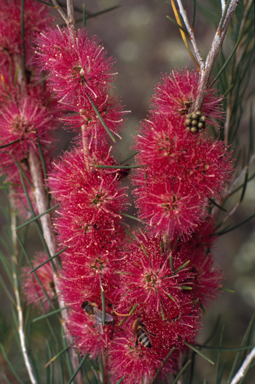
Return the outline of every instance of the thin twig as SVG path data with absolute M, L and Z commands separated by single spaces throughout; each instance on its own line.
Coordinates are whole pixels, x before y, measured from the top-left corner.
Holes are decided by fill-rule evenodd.
M 67 15 L 65 13 L 61 7 L 57 2 L 57 0 L 51 0 L 57 10 L 67 25 L 69 25 L 69 19 Z
M 41 169 L 40 162 L 38 158 L 34 152 L 30 149 L 28 160 L 32 179 L 34 187 L 34 194 L 39 214 L 41 214 L 47 210 L 47 200 L 46 196 L 43 182 Z M 40 217 L 40 219 L 42 226 L 43 234 L 51 255 L 52 257 L 56 252 L 55 239 L 52 227 L 51 218 L 49 213 L 48 213 Z M 68 315 L 67 310 L 63 309 L 61 313 L 63 320 L 63 325 L 68 345 L 72 345 L 73 343 L 72 338 L 67 329 L 66 322 Z M 73 369 L 76 370 L 79 364 L 78 356 L 75 351 L 73 347 L 69 351 Z M 59 285 L 58 283 L 57 274 L 54 273 L 54 281 L 56 292 L 58 296 L 59 307 L 63 308 L 66 306 L 64 302 L 60 297 Z M 75 379 L 77 384 L 82 384 L 82 375 L 81 371 L 77 375 Z M 58 268 L 58 266 L 56 258 L 54 258 L 53 261 Z
M 221 0 L 222 14 L 223 15 L 225 11 L 226 5 L 226 1 L 225 0 Z
M 69 23 L 70 28 L 74 30 L 75 23 L 74 10 L 74 0 L 66 0 L 67 10 L 67 15 Z
M 197 45 L 193 30 L 191 27 L 189 22 L 188 19 L 186 10 L 184 8 L 181 0 L 177 0 L 178 5 L 179 7 L 179 11 L 182 17 L 189 35 L 194 51 L 195 55 L 200 67 L 200 70 L 203 71 L 205 64 L 200 52 L 200 51 Z
M 246 357 L 242 365 L 239 370 L 236 374 L 232 380 L 230 384 L 236 384 L 242 379 L 247 371 L 253 359 L 255 359 L 255 348 L 253 348 L 249 354 Z
M 37 384 L 36 378 L 35 378 L 29 358 L 28 352 L 26 346 L 24 330 L 23 314 L 22 311 L 19 290 L 18 274 L 17 270 L 18 262 L 18 245 L 16 230 L 16 216 L 14 203 L 12 198 L 10 196 L 11 214 L 11 230 L 13 246 L 14 250 L 12 258 L 13 266 L 13 279 L 14 285 L 13 287 L 15 295 L 16 301 L 16 305 L 18 317 L 18 331 L 20 340 L 21 350 L 24 358 L 25 364 L 30 380 L 32 384 Z
M 201 71 L 200 78 L 200 84 L 198 88 L 199 93 L 197 98 L 191 108 L 191 112 L 195 111 L 200 110 L 205 94 L 205 90 L 207 89 L 209 80 L 213 67 L 218 55 L 232 17 L 239 2 L 238 0 L 231 0 L 228 8 L 226 14 L 224 21 L 221 20 L 220 22 L 213 40 L 211 48 L 207 56 L 205 64 Z M 181 0 L 177 0 L 178 2 Z

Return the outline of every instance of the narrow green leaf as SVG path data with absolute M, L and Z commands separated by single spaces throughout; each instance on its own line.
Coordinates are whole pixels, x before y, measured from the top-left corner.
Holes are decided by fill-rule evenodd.
M 48 379 L 47 384 L 54 384 L 54 370 L 52 365 L 49 365 L 49 381 Z M 48 341 L 46 339 L 46 342 L 49 358 L 48 360 L 51 360 L 52 358 L 52 350 L 50 345 Z
M 213 338 L 217 331 L 220 324 L 221 317 L 220 316 L 220 315 L 218 315 L 214 326 L 211 332 L 208 337 L 203 344 L 202 347 L 206 344 L 211 341 L 212 337 Z
M 87 94 L 88 97 L 92 106 L 98 117 L 104 128 L 113 142 L 117 142 L 116 141 L 112 134 L 106 125 L 103 119 L 94 103 L 89 95 Z
M 175 271 L 174 267 L 172 254 L 170 254 L 169 260 L 171 269 L 174 274 L 175 272 Z
M 86 26 L 86 6 L 84 2 L 83 7 L 83 28 L 87 27 Z
M 203 354 L 203 353 L 196 348 L 192 345 L 186 342 L 183 343 L 187 346 L 202 357 L 207 361 L 213 365 L 214 365 L 214 362 Z
M 229 348 L 225 347 L 215 347 L 204 345 L 197 344 L 195 345 L 201 348 L 210 349 L 208 350 L 223 351 L 223 352 L 226 351 L 232 352 L 235 351 L 243 351 L 251 349 L 255 347 L 255 344 L 244 347 Z
M 100 285 L 101 294 L 102 308 L 102 325 L 105 325 L 105 300 L 104 291 L 102 285 Z
M 86 20 L 99 16 L 105 13 L 109 12 L 118 8 L 119 8 L 119 5 L 115 6 L 114 6 L 99 12 L 92 14 L 88 14 L 88 11 L 87 13 Z M 83 18 L 82 19 L 78 19 L 77 18 L 76 23 L 83 22 Z
M 174 24 L 186 34 L 189 36 L 187 30 L 185 29 L 180 25 L 173 19 L 169 16 L 166 16 L 166 18 Z
M 54 8 L 58 8 L 57 7 L 50 3 L 46 2 L 42 0 L 35 0 L 37 1 L 44 4 Z
M 89 354 L 86 354 L 81 361 L 79 365 L 68 382 L 68 384 L 71 384 L 76 376 L 81 367 L 86 360 L 88 355 Z
M 209 198 L 209 201 L 214 205 L 221 210 L 225 212 L 229 212 L 221 206 L 216 203 L 213 199 Z
M 175 302 L 175 299 L 173 297 L 170 293 L 166 293 L 166 294 L 169 298 Z
M 16 230 L 17 230 L 26 226 L 34 221 L 38 219 L 49 212 L 59 207 L 60 204 L 58 204 L 53 207 L 38 215 L 33 217 L 33 218 L 22 224 L 17 227 L 16 226 Z
M 4 377 L 5 381 L 6 379 L 7 384 L 12 384 L 9 380 L 5 374 Z
M 41 145 L 40 141 L 38 139 L 37 142 L 40 158 L 43 170 L 44 180 L 47 180 L 48 176 L 47 173 L 47 169 L 45 159 Z M 47 184 L 45 190 L 46 192 L 47 202 L 47 206 L 49 209 L 50 205 L 50 201 L 49 188 Z
M 103 168 L 104 170 L 104 168 L 108 169 L 106 168 L 113 169 L 129 169 L 136 168 L 140 168 L 143 166 L 137 165 L 111 165 L 113 166 L 107 165 L 94 165 L 95 168 Z
M 243 185 L 245 184 L 242 184 L 234 190 L 232 192 L 229 196 L 231 196 L 236 193 L 239 189 L 243 188 Z M 248 182 L 254 178 L 255 177 L 255 173 L 250 177 L 248 178 Z
M 60 312 L 65 309 L 67 309 L 70 307 L 62 307 L 64 308 L 60 308 L 51 312 L 38 317 L 33 319 L 32 322 L 36 322 L 40 320 L 45 319 L 47 317 L 51 316 Z
M 176 270 L 175 269 L 175 273 L 177 273 L 186 267 L 190 262 L 190 260 L 187 261 Z
M 255 212 L 254 214 L 250 216 L 246 219 L 240 223 L 235 226 L 231 227 L 230 229 L 223 232 L 218 232 L 217 235 L 220 236 L 232 231 L 233 230 L 234 230 L 241 226 L 255 217 Z
M 32 273 L 38 269 L 45 264 L 52 261 L 52 259 L 56 258 L 57 257 L 67 249 L 69 248 L 67 247 L 63 249 L 54 255 L 50 258 L 45 261 L 36 267 L 34 268 L 30 271 L 29 272 L 28 274 L 31 274 Z
M 122 164 L 126 162 L 137 155 L 139 152 L 135 152 L 135 153 L 124 160 L 119 163 Z
M 0 283 L 2 286 L 5 292 L 13 306 L 17 305 L 16 304 L 16 303 L 10 292 L 5 283 L 4 280 L 3 281 L 1 274 L 0 277 Z
M 4 357 L 12 372 L 16 378 L 19 382 L 21 384 L 25 384 L 21 379 L 15 370 L 13 366 L 8 358 L 7 354 L 6 353 L 2 344 L 0 344 L 0 348 Z
M 40 83 L 46 81 L 44 80 L 48 80 L 46 79 L 50 76 L 48 75 L 43 77 L 39 80 L 39 81 L 32 85 L 34 87 L 40 84 Z
M 125 379 L 124 378 L 123 376 L 122 378 L 118 380 L 116 384 L 118 384 L 123 383 L 121 382 Z
M 222 287 L 220 287 L 217 289 L 230 293 L 235 293 L 235 291 L 234 290 Z
M 178 374 L 175 379 L 173 383 L 171 384 L 177 384 L 178 381 L 181 376 L 185 371 L 191 362 L 191 360 L 188 360 L 187 362 Z
M 181 286 L 180 285 L 181 289 L 188 290 L 192 290 L 192 287 L 188 286 Z
M 15 140 L 11 142 L 10 142 L 7 144 L 0 146 L 0 149 L 2 149 L 12 145 L 16 143 L 21 141 L 22 140 L 19 139 Z
M 245 344 L 245 342 L 247 339 L 249 334 L 253 328 L 254 327 L 255 317 L 255 311 L 254 311 L 250 321 L 243 338 L 241 344 L 240 343 L 241 347 Z M 234 375 L 236 368 L 240 356 L 240 352 L 239 350 L 235 358 L 229 375 L 227 383 L 230 383 Z
M 192 25 L 191 23 L 192 30 L 194 29 L 196 14 L 196 0 L 193 0 L 193 10 L 192 21 Z
M 219 378 L 220 374 L 219 376 L 220 362 L 221 354 L 221 350 L 219 350 L 217 355 L 216 368 L 216 382 L 218 382 Z M 222 346 L 224 330 L 225 330 L 225 325 L 223 325 L 221 331 L 219 343 L 219 347 L 221 348 Z
M 249 160 L 251 156 L 254 152 L 253 137 L 253 120 L 252 116 L 253 118 L 252 103 L 250 106 L 250 110 L 249 127 L 249 149 L 248 158 Z
M 233 88 L 233 84 L 231 84 L 228 89 L 224 92 L 223 97 L 225 98 L 232 89 Z
M 12 286 L 13 286 L 13 278 L 11 269 L 9 265 L 8 264 L 6 256 L 0 251 L 0 259 L 6 274 Z
M 35 270 L 34 274 L 37 281 L 43 291 L 43 292 L 45 296 L 49 302 L 51 307 L 55 308 L 54 307 L 53 304 L 48 294 L 44 288 L 43 285 L 40 280 Z M 19 235 L 17 233 L 17 237 L 20 244 L 23 252 L 25 256 L 30 267 L 33 267 L 28 255 L 25 248 L 23 243 Z
M 62 350 L 48 361 L 45 366 L 46 367 L 56 360 L 58 358 L 70 348 L 70 346 L 68 346 Z
M 145 222 L 141 220 L 134 216 L 121 212 L 119 212 L 119 214 L 126 217 L 137 221 L 141 223 L 146 224 Z
M 170 351 L 166 357 L 158 370 L 155 375 L 151 383 L 152 384 L 154 384 L 162 369 L 166 363 L 167 361 L 170 357 L 174 351 L 175 349 L 175 347 L 173 347 Z

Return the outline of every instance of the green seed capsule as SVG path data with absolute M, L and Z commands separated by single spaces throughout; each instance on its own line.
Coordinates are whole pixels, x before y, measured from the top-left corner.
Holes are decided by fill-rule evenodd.
M 197 133 L 197 128 L 196 127 L 192 127 L 191 130 L 192 133 Z
M 192 126 L 196 126 L 197 124 L 197 120 L 192 120 L 191 123 Z

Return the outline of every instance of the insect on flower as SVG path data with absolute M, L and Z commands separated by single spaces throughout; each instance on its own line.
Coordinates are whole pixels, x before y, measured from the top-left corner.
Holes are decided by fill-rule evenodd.
M 155 337 L 155 335 L 147 330 L 145 327 L 145 326 L 141 321 L 140 319 L 136 319 L 133 324 L 133 328 L 134 336 L 136 336 L 136 345 L 137 347 L 139 341 L 140 343 L 140 344 L 147 348 L 151 348 L 152 345 L 148 334 L 149 334 Z
M 95 326 L 97 330 L 100 334 L 103 334 L 103 327 L 102 329 L 103 321 L 103 312 L 97 308 L 96 304 L 88 301 L 84 301 L 81 305 L 81 306 L 85 313 L 86 314 L 94 321 Z M 105 312 L 105 325 L 106 325 L 113 321 L 113 317 L 109 313 Z

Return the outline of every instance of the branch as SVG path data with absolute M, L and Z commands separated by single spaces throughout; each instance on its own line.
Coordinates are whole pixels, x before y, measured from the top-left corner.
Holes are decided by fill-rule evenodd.
M 75 23 L 74 10 L 74 0 L 66 0 L 67 8 L 67 14 L 69 22 L 69 24 L 70 28 L 74 30 Z
M 239 370 L 234 377 L 230 384 L 236 384 L 243 378 L 249 367 L 252 361 L 255 357 L 255 348 L 253 348 L 249 354 L 246 357 L 242 365 Z
M 61 7 L 57 2 L 57 0 L 51 0 L 53 4 L 63 19 L 68 26 L 69 24 L 69 20 L 68 16 L 65 13 Z
M 41 214 L 47 211 L 47 200 L 45 192 L 41 169 L 40 162 L 38 158 L 34 152 L 30 150 L 28 158 L 31 175 L 34 187 L 34 194 L 39 214 Z M 50 214 L 47 213 L 40 217 L 40 219 L 42 226 L 43 234 L 51 255 L 52 257 L 56 252 L 55 239 L 52 227 Z M 68 331 L 66 323 L 68 316 L 67 310 L 63 309 L 61 313 L 63 321 L 63 326 L 67 341 L 68 345 L 71 346 L 73 345 L 73 341 L 71 336 Z M 79 361 L 78 356 L 74 348 L 70 348 L 70 356 L 72 364 L 73 370 L 75 371 L 79 365 Z M 61 299 L 60 294 L 58 282 L 58 277 L 56 273 L 54 273 L 54 281 L 56 292 L 58 296 L 59 307 L 63 308 L 66 306 L 63 300 Z M 81 384 L 83 383 L 81 370 L 76 377 L 76 384 Z M 54 257 L 53 261 L 57 268 L 57 262 Z
M 195 54 L 197 60 L 200 66 L 200 70 L 203 70 L 205 66 L 205 64 L 200 52 L 200 51 L 197 45 L 193 30 L 190 25 L 188 19 L 186 11 L 183 6 L 181 0 L 177 0 L 178 5 L 179 7 L 179 11 L 182 17 L 189 35 Z
M 201 109 L 202 104 L 205 94 L 205 90 L 207 89 L 210 75 L 220 50 L 220 48 L 223 42 L 229 25 L 236 8 L 239 4 L 239 0 L 231 0 L 228 9 L 227 8 L 225 19 L 221 19 L 212 43 L 212 46 L 206 58 L 205 67 L 202 68 L 200 78 L 200 84 L 198 90 L 199 94 L 196 100 L 191 109 L 191 112 L 196 111 Z M 179 1 L 181 0 L 176 0 Z
M 66 15 L 62 8 L 58 3 L 57 0 L 51 0 L 53 4 L 65 22 L 68 27 L 70 27 L 71 30 L 74 30 L 75 23 L 74 10 L 74 5 L 73 0 L 66 0 L 67 13 Z
M 30 380 L 32 384 L 37 384 L 32 368 L 29 358 L 28 352 L 26 347 L 24 329 L 23 316 L 19 291 L 18 274 L 17 270 L 18 260 L 17 261 L 18 255 L 17 239 L 16 230 L 16 217 L 14 203 L 12 198 L 10 198 L 11 212 L 11 229 L 12 239 L 14 251 L 12 258 L 13 270 L 13 279 L 14 285 L 13 287 L 16 300 L 16 306 L 18 317 L 18 331 L 20 340 L 21 350 L 24 358 L 25 364 Z

